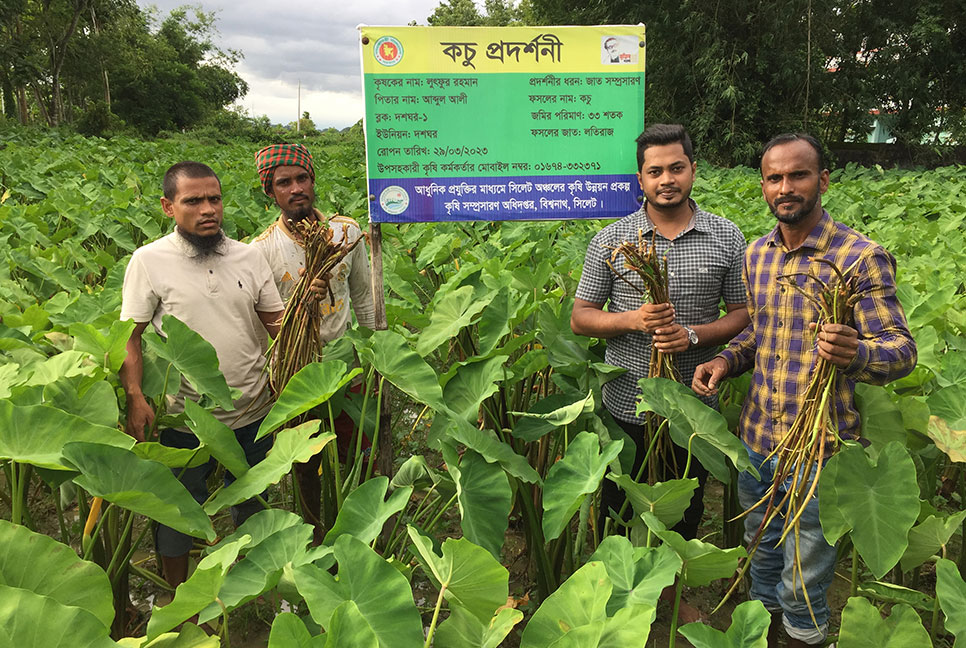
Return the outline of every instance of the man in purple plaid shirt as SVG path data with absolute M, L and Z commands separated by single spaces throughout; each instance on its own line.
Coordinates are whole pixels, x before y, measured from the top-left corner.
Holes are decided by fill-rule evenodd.
M 765 458 L 786 434 L 799 411 L 815 363 L 820 356 L 840 369 L 834 392 L 839 437 L 858 438 L 861 424 L 853 396 L 856 382 L 883 384 L 910 374 L 917 360 L 916 348 L 896 293 L 894 259 L 884 248 L 848 227 L 833 221 L 822 207 L 821 198 L 829 185 L 829 171 L 825 168 L 821 146 L 813 137 L 801 134 L 778 135 L 764 146 L 761 162 L 762 194 L 779 223 L 771 232 L 748 246 L 743 267 L 750 323 L 718 356 L 696 368 L 692 386 L 699 396 L 714 395 L 721 380 L 753 368 L 753 377 L 738 426 L 753 463 L 760 468 L 761 481 L 745 473 L 739 476 L 739 498 L 745 510 L 757 502 L 769 488 L 777 457 Z M 751 597 L 762 601 L 774 616 L 767 645 L 776 647 L 779 627 L 784 625 L 790 648 L 823 644 L 827 635 L 829 612 L 826 593 L 834 575 L 836 550 L 825 541 L 819 520 L 817 493 L 801 518 L 797 549 L 801 552 L 802 574 L 793 574 L 795 538 L 776 548 L 781 525 L 773 523 L 765 533 L 751 564 Z M 813 258 L 826 258 L 842 269 L 854 266 L 858 299 L 853 308 L 854 326 L 825 323 L 811 343 L 819 314 L 816 306 L 778 277 L 809 272 L 828 283 L 833 270 Z M 745 517 L 746 541 L 750 541 L 763 519 L 763 506 Z M 800 288 L 817 298 L 819 286 L 814 280 L 798 281 Z M 801 588 L 804 582 L 815 618 L 813 622 Z

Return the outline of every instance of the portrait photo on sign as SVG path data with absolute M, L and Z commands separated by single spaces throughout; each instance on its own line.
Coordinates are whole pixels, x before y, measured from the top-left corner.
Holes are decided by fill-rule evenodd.
M 620 35 L 622 36 L 601 36 L 601 64 L 637 64 L 638 60 L 638 39 L 636 36 Z

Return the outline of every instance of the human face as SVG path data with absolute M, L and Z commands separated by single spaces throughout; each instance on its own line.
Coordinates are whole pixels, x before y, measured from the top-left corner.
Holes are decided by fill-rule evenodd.
M 761 184 L 763 196 L 770 209 L 780 223 L 791 226 L 813 226 L 822 216 L 821 195 L 828 189 L 829 175 L 828 169 L 819 169 L 818 153 L 805 141 L 793 140 L 773 147 L 766 152 L 761 161 Z
M 279 166 L 273 171 L 272 194 L 277 204 L 289 221 L 298 222 L 313 214 L 315 197 L 312 177 L 306 169 L 300 166 Z
M 219 236 L 223 217 L 223 208 L 220 183 L 216 177 L 194 178 L 179 176 L 176 183 L 176 190 L 173 200 L 161 197 L 161 205 L 166 215 L 174 219 L 179 229 L 185 234 L 201 237 Z
M 641 170 L 637 175 L 640 186 L 644 193 L 649 209 L 655 209 L 659 212 L 671 211 L 686 204 L 690 196 L 696 172 L 696 163 L 689 161 L 680 142 L 675 143 L 648 147 L 644 152 L 644 160 Z

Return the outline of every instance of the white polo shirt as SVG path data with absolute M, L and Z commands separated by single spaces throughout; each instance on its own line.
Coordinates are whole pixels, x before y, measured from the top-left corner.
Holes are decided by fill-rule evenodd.
M 266 415 L 272 401 L 264 369 L 268 338 L 267 333 L 256 312 L 278 312 L 284 307 L 264 257 L 243 243 L 226 238 L 211 256 L 200 261 L 195 249 L 176 231 L 135 251 L 125 271 L 120 319 L 141 323 L 150 321 L 160 335 L 162 318 L 166 313 L 175 316 L 212 345 L 217 353 L 220 368 L 229 386 L 241 390 L 241 395 L 235 402 L 235 410 L 227 412 L 217 408 L 213 413 L 221 421 L 235 430 Z M 168 411 L 175 414 L 183 411 L 185 397 L 197 401 L 199 396 L 184 377 L 177 397 L 169 396 Z

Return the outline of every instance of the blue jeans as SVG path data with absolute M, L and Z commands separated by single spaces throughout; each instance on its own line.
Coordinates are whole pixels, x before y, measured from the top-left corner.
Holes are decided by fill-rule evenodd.
M 836 549 L 825 541 L 819 519 L 819 504 L 817 490 L 800 519 L 798 539 L 802 573 L 795 573 L 795 531 L 790 532 L 781 546 L 775 546 L 782 533 L 784 514 L 773 520 L 763 533 L 760 544 L 753 557 L 750 569 L 751 581 L 750 598 L 760 600 L 770 612 L 783 611 L 783 624 L 789 636 L 809 644 L 821 643 L 827 635 L 829 614 L 827 591 L 833 579 L 836 559 Z M 746 472 L 740 474 L 738 480 L 738 493 L 741 506 L 746 510 L 762 498 L 772 483 L 778 460 L 774 456 L 766 461 L 765 456 L 750 450 L 746 444 L 749 457 L 761 474 L 761 482 Z M 751 542 L 764 517 L 766 504 L 762 504 L 745 517 L 745 543 Z M 792 480 L 790 476 L 782 485 L 775 501 L 780 501 L 790 487 Z M 804 583 L 817 625 L 813 623 L 802 589 Z M 815 477 L 813 465 L 809 481 Z
M 253 466 L 264 459 L 273 442 L 273 436 L 269 435 L 257 441 L 254 440 L 262 420 L 259 420 L 234 430 L 236 437 L 244 452 L 249 466 Z M 216 461 L 212 456 L 206 463 L 192 468 L 172 470 L 193 497 L 199 504 L 203 504 L 208 497 L 207 480 L 216 466 Z M 155 531 L 156 549 L 160 555 L 168 557 L 180 556 L 186 554 L 190 551 L 193 541 L 191 537 L 164 525 L 158 524 Z M 161 431 L 160 440 L 162 445 L 177 448 L 194 448 L 200 445 L 196 435 L 168 428 Z M 231 507 L 231 516 L 236 527 L 263 508 L 260 502 L 253 498 Z M 224 481 L 226 486 L 235 481 L 235 476 L 225 470 Z

